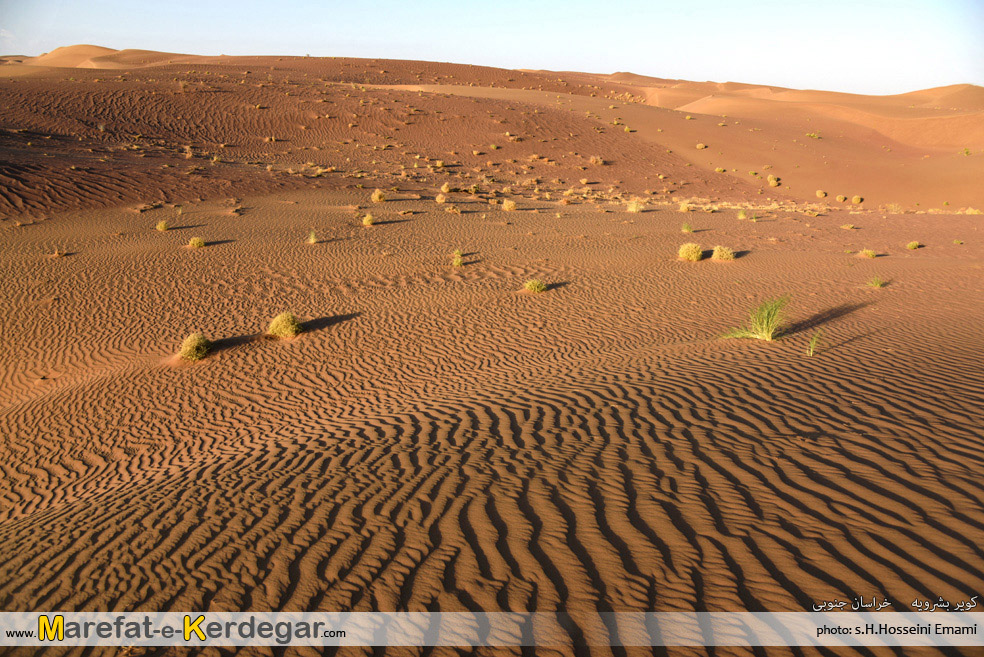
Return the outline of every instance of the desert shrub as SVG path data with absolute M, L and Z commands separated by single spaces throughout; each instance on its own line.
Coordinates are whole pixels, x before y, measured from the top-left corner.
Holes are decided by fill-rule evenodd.
M 189 241 L 188 246 L 195 249 L 204 247 L 206 244 L 203 238 L 199 237 L 192 237 Z
M 851 202 L 856 205 L 862 203 L 864 199 L 860 195 L 856 195 L 852 197 Z
M 283 312 L 274 318 L 269 325 L 267 331 L 267 335 L 279 338 L 292 338 L 299 334 L 302 330 L 300 324 L 295 316 L 290 312 Z
M 374 218 L 371 213 L 367 213 L 362 219 L 363 226 L 369 227 L 374 224 Z
M 785 326 L 785 318 L 784 309 L 788 302 L 788 295 L 778 298 L 767 300 L 750 312 L 746 325 L 733 329 L 724 335 L 725 338 L 748 338 L 772 341 L 780 336 Z
M 460 252 L 455 252 L 452 257 L 452 266 L 456 268 L 463 266 L 463 258 Z
M 821 138 L 819 133 L 815 132 L 810 132 L 812 133 L 806 133 L 806 136 L 811 138 L 814 139 L 819 139 Z
M 878 276 L 874 276 L 866 282 L 866 285 L 873 288 L 881 288 L 887 286 L 887 282 L 882 279 Z
M 680 212 L 690 212 L 694 210 L 694 207 L 689 203 L 685 202 L 681 202 L 678 207 Z
M 885 206 L 886 213 L 895 214 L 900 214 L 904 213 L 904 209 L 902 205 L 897 203 L 890 203 Z
M 857 227 L 853 224 L 848 223 L 841 226 L 842 229 L 847 230 L 853 230 Z
M 817 190 L 816 193 L 816 197 L 819 198 L 824 198 L 828 195 L 825 191 L 821 190 Z
M 179 352 L 179 356 L 186 360 L 194 362 L 202 359 L 206 357 L 211 347 L 211 343 L 207 340 L 203 334 L 199 332 L 193 332 L 186 337 L 182 343 Z
M 719 245 L 714 247 L 712 254 L 712 259 L 722 261 L 730 261 L 735 259 L 735 253 L 731 248 Z
M 923 245 L 918 241 L 912 241 L 906 244 L 906 248 L 909 250 L 914 250 L 918 249 Z
M 435 195 L 435 202 L 439 204 L 444 204 L 447 199 L 444 193 L 440 194 Z
M 843 195 L 838 195 L 836 198 L 837 201 L 842 203 L 846 201 L 847 199 L 847 197 Z
M 502 201 L 502 209 L 505 211 L 512 211 L 516 210 L 517 206 L 516 202 L 510 199 L 507 199 Z
M 307 244 L 316 244 L 318 241 L 316 233 L 313 228 L 311 229 L 306 240 Z
M 681 259 L 692 262 L 700 261 L 703 257 L 703 251 L 700 245 L 696 243 L 684 243 L 678 250 L 678 255 Z
M 696 149 L 701 150 L 705 149 L 708 147 L 706 145 L 702 143 L 698 143 L 697 145 L 696 143 Z
M 681 227 L 681 232 L 687 234 L 694 232 L 692 226 L 688 223 L 684 223 Z
M 627 204 L 627 211 L 631 213 L 638 213 L 642 212 L 644 208 L 644 204 L 637 200 L 633 200 Z
M 599 156 L 593 156 L 588 160 L 592 165 L 601 166 L 605 164 L 605 160 Z
M 963 245 L 964 243 L 964 241 L 959 239 L 955 239 L 953 242 L 954 245 Z
M 155 229 L 160 232 L 164 232 L 169 229 L 169 225 L 167 221 L 162 220 L 156 224 Z
M 869 249 L 862 249 L 859 253 L 860 256 L 867 258 L 872 258 L 872 259 L 877 257 L 877 253 L 873 250 Z
M 446 182 L 441 186 L 440 190 L 441 192 L 446 194 L 451 192 L 451 188 L 450 183 Z
M 524 290 L 531 293 L 540 293 L 545 292 L 547 288 L 545 284 L 538 279 L 528 279 L 524 284 Z
M 385 195 L 382 190 L 377 188 L 373 192 L 371 196 L 371 201 L 374 203 L 380 203 L 385 201 Z
M 715 172 L 719 173 L 723 173 L 726 172 L 726 169 L 722 167 L 717 167 L 716 169 L 715 167 Z

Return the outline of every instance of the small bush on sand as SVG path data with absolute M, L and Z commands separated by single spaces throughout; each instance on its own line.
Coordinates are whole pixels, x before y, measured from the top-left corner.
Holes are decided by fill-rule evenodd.
M 697 145 L 696 143 L 696 149 L 701 150 L 705 149 L 708 147 L 706 145 L 702 143 L 698 143 Z
M 169 225 L 167 221 L 162 220 L 156 224 L 155 229 L 160 232 L 164 232 L 169 229 Z
M 179 351 L 179 356 L 186 360 L 194 362 L 202 359 L 206 357 L 211 347 L 211 343 L 207 340 L 203 334 L 199 332 L 193 332 L 184 339 Z
M 914 250 L 918 249 L 922 246 L 920 242 L 918 241 L 912 241 L 906 244 L 906 248 L 909 250 Z
M 316 233 L 313 229 L 311 229 L 306 240 L 307 244 L 316 244 L 318 241 Z
M 452 266 L 456 268 L 463 266 L 463 257 L 460 252 L 455 252 L 452 257 Z
M 745 326 L 733 329 L 722 337 L 726 338 L 748 338 L 772 341 L 781 335 L 785 324 L 784 308 L 788 302 L 788 295 L 778 298 L 767 300 L 750 312 L 748 320 Z
M 846 201 L 847 199 L 848 198 L 844 195 L 838 195 L 836 198 L 837 201 L 842 203 Z
M 294 315 L 290 312 L 284 312 L 274 318 L 268 327 L 267 331 L 267 335 L 279 338 L 293 338 L 301 332 L 301 328 L 300 324 Z
M 451 192 L 451 187 L 449 183 L 445 182 L 440 189 L 442 193 L 446 194 Z
M 524 284 L 524 290 L 531 293 L 540 293 L 545 292 L 547 288 L 545 284 L 538 279 L 529 279 Z
M 370 227 L 374 224 L 374 218 L 371 213 L 367 213 L 362 219 L 363 226 Z
M 864 201 L 863 197 L 859 196 L 860 195 L 856 195 L 852 197 L 851 202 L 856 205 L 860 204 Z
M 726 172 L 726 169 L 722 167 L 717 167 L 716 169 L 715 167 L 715 172 L 719 173 L 723 173 Z
M 744 210 L 740 210 L 737 215 L 738 220 L 746 220 L 748 217 L 747 212 Z
M 817 190 L 816 193 L 816 197 L 819 198 L 824 198 L 828 195 L 825 191 L 821 190 Z
M 685 202 L 681 202 L 678 208 L 680 212 L 690 212 L 694 210 L 694 207 L 689 203 Z
M 435 197 L 435 202 L 439 204 L 443 204 L 447 201 L 445 194 L 441 193 L 442 194 L 437 194 Z
M 887 282 L 882 279 L 878 276 L 874 276 L 866 282 L 866 285 L 873 288 L 881 288 L 886 286 Z
M 515 211 L 517 207 L 516 202 L 510 199 L 507 199 L 502 202 L 502 209 L 505 211 Z
M 605 160 L 599 156 L 592 156 L 589 160 L 590 164 L 597 166 L 601 166 L 605 164 Z
M 955 239 L 953 242 L 954 245 L 963 245 L 964 243 L 964 241 L 959 239 Z
M 627 204 L 627 211 L 631 213 L 638 213 L 642 212 L 644 208 L 644 204 L 638 200 L 634 200 Z
M 371 201 L 374 203 L 380 203 L 385 201 L 385 195 L 382 190 L 377 188 L 373 192 L 371 196 Z
M 853 230 L 857 227 L 853 224 L 848 223 L 850 224 L 847 224 L 841 225 L 841 228 L 845 230 Z
M 687 234 L 689 234 L 693 232 L 693 230 L 692 226 L 688 223 L 684 223 L 681 227 L 681 232 Z
M 695 262 L 700 261 L 703 257 L 703 251 L 700 245 L 696 243 L 685 243 L 679 248 L 678 253 L 679 258 L 686 261 Z
M 199 237 L 192 237 L 189 241 L 188 246 L 196 249 L 201 248 L 205 246 L 205 242 L 203 238 Z
M 862 249 L 859 253 L 860 257 L 870 258 L 872 259 L 877 257 L 877 253 L 873 250 L 869 249 Z
M 714 247 L 711 258 L 719 261 L 731 261 L 735 259 L 735 253 L 731 248 L 719 245 Z

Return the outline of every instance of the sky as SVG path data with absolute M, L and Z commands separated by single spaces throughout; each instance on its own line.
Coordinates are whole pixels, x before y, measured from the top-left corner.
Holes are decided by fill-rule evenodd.
M 118 49 L 135 48 L 205 55 L 310 55 L 430 60 L 514 68 L 586 71 L 600 73 L 625 71 L 665 78 L 743 82 L 885 95 L 957 83 L 984 84 L 984 0 L 765 0 L 753 3 L 724 0 L 624 0 L 619 2 L 536 0 L 439 1 L 435 0 L 294 0 L 277 2 L 250 0 L 0 0 L 0 54 L 38 55 L 60 46 L 87 43 Z

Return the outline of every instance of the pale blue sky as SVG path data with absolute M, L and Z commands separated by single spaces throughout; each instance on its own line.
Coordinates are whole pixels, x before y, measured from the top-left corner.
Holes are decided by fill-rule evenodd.
M 140 48 L 200 54 L 285 54 L 419 59 L 509 67 L 601 72 L 628 71 L 655 76 L 696 80 L 734 81 L 871 93 L 894 93 L 963 82 L 984 84 L 984 0 L 834 0 L 830 1 L 768 0 L 741 3 L 727 0 L 594 2 L 489 0 L 485 2 L 422 0 L 330 1 L 297 0 L 280 2 L 196 0 L 0 0 L 0 53 L 36 55 L 62 45 L 88 43 L 115 48 Z

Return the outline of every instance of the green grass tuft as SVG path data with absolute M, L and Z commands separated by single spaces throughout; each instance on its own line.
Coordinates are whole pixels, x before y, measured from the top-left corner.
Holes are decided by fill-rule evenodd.
M 781 336 L 785 326 L 785 316 L 784 309 L 789 299 L 788 295 L 765 301 L 751 312 L 746 325 L 731 330 L 722 337 L 727 338 L 747 338 L 771 341 Z
M 866 285 L 873 288 L 882 288 L 886 286 L 887 282 L 882 279 L 878 276 L 874 276 L 866 282 Z
M 529 279 L 524 284 L 524 288 L 527 292 L 536 293 L 541 293 L 546 291 L 547 287 L 543 282 L 538 279 Z
M 203 238 L 199 237 L 192 237 L 189 241 L 188 246 L 192 248 L 198 249 L 199 248 L 203 248 L 206 244 Z
M 914 250 L 918 249 L 922 246 L 920 242 L 918 241 L 912 241 L 906 244 L 906 248 L 909 250 Z

